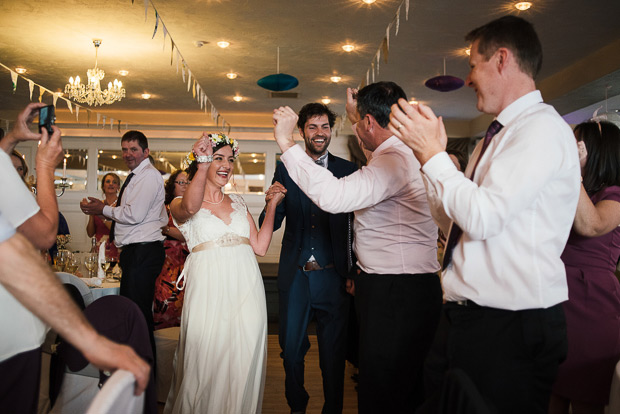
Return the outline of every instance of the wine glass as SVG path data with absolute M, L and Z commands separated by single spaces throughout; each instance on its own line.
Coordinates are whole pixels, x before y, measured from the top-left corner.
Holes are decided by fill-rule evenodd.
M 72 256 L 67 262 L 65 266 L 66 272 L 73 274 L 76 274 L 78 269 L 79 264 L 79 260 L 74 256 Z
M 95 253 L 87 253 L 85 256 L 84 260 L 84 264 L 88 272 L 89 277 L 93 277 L 93 273 L 96 268 L 97 268 L 98 260 L 98 255 Z
M 67 250 L 62 250 L 62 249 L 57 251 L 56 258 L 56 267 L 58 271 L 66 271 L 66 267 L 68 262 L 71 260 L 72 256 L 71 252 Z

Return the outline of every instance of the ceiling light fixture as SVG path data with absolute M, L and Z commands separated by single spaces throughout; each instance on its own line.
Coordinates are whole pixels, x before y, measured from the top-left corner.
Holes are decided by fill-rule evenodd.
M 327 105 L 332 101 L 328 98 L 324 98 L 322 100 L 321 98 L 321 102 L 325 105 Z
M 464 85 L 464 81 L 459 78 L 454 76 L 446 75 L 446 61 L 444 57 L 444 68 L 443 75 L 437 76 L 427 80 L 425 83 L 425 86 L 436 91 L 447 92 L 456 90 L 460 88 Z
M 515 4 L 514 7 L 519 10 L 522 11 L 528 10 L 532 5 L 532 3 L 530 2 L 519 2 Z
M 26 73 L 28 71 L 25 68 L 21 67 L 16 67 L 15 70 L 17 73 L 22 74 Z
M 105 72 L 97 67 L 97 52 L 102 41 L 94 38 L 93 43 L 95 47 L 96 56 L 94 68 L 87 71 L 88 81 L 87 85 L 81 84 L 79 76 L 74 79 L 70 76 L 69 83 L 65 87 L 65 93 L 72 99 L 80 103 L 85 103 L 90 106 L 94 106 L 113 103 L 120 100 L 125 97 L 125 90 L 122 86 L 122 83 L 116 79 L 112 82 L 108 82 L 108 89 L 101 91 L 100 81 L 105 77 Z
M 277 70 L 276 74 L 269 75 L 262 78 L 257 81 L 257 84 L 263 88 L 273 91 L 286 91 L 295 88 L 299 83 L 298 79 L 291 75 L 280 73 L 279 66 L 279 47 L 277 47 Z
M 147 100 L 151 98 L 151 94 L 146 93 L 142 93 L 144 94 L 141 94 L 142 99 Z
M 242 96 L 237 96 L 239 95 L 235 96 L 234 95 L 233 100 L 236 102 L 240 102 L 244 99 L 243 98 Z
M 363 2 L 370 5 L 371 4 L 375 2 L 377 0 L 362 0 Z
M 122 76 L 127 76 L 129 72 L 126 70 L 119 70 L 119 74 Z
M 223 41 L 219 41 L 218 43 L 217 41 L 217 46 L 219 46 L 221 48 L 225 48 L 229 47 L 230 43 L 231 42 Z
M 346 52 L 352 52 L 355 48 L 355 46 L 351 44 L 346 44 L 342 46 L 342 49 Z
M 226 74 L 226 76 L 227 78 L 232 80 L 237 78 L 238 74 L 233 72 L 230 72 Z
M 330 79 L 331 82 L 336 83 L 340 82 L 343 79 L 339 76 L 331 76 Z

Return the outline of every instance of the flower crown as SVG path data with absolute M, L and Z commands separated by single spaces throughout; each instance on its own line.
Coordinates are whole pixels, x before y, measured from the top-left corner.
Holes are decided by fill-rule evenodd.
M 239 145 L 237 140 L 230 138 L 226 135 L 222 133 L 216 134 L 208 134 L 208 138 L 211 143 L 211 147 L 215 148 L 223 143 L 231 146 L 233 153 L 233 157 L 236 158 L 239 154 Z M 182 164 L 183 169 L 187 169 L 196 159 L 195 154 L 191 150 L 185 157 Z

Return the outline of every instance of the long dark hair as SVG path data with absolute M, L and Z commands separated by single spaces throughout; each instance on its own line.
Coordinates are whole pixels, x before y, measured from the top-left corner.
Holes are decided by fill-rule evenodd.
M 615 124 L 605 121 L 598 122 L 592 121 L 588 121 L 577 125 L 574 129 L 574 133 L 577 141 L 584 141 L 587 151 L 587 160 L 584 167 L 583 178 L 583 184 L 589 196 L 607 187 L 615 185 L 620 185 L 620 130 Z
M 165 205 L 169 205 L 175 197 L 174 193 L 175 189 L 175 182 L 180 173 L 186 172 L 185 170 L 179 169 L 172 173 L 166 182 L 164 187 L 165 191 Z

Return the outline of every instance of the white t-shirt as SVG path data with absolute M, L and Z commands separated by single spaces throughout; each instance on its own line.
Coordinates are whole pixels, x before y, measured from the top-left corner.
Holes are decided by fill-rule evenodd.
M 0 362 L 8 359 L 20 353 L 38 348 L 43 342 L 49 328 L 45 324 L 22 305 L 0 284 L 0 334 L 2 338 L 0 342 Z M 0 178 L 5 196 L 0 199 L 0 242 L 4 241 L 13 235 L 15 229 L 39 211 L 36 201 L 26 187 L 13 166 L 9 155 L 0 149 Z M 17 273 L 14 277 L 20 277 Z

